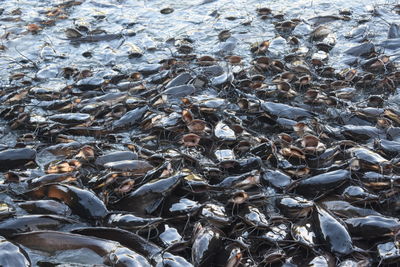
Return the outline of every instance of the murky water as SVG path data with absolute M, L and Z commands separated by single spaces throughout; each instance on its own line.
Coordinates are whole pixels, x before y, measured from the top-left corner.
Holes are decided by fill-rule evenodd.
M 223 57 L 230 54 L 250 57 L 249 47 L 254 43 L 276 38 L 277 34 L 270 19 L 261 20 L 255 10 L 262 7 L 269 7 L 275 16 L 282 14 L 284 20 L 299 19 L 306 25 L 297 31 L 299 37 L 308 34 L 314 22 L 312 18 L 320 16 L 338 16 L 340 10 L 348 9 L 352 14 L 351 23 L 333 19 L 329 24 L 337 43 L 330 56 L 334 67 L 345 67 L 340 61 L 341 51 L 355 44 L 344 40 L 345 34 L 364 22 L 369 21 L 367 30 L 370 40 L 379 42 L 385 39 L 388 29 L 387 21 L 394 23 L 400 22 L 399 16 L 389 9 L 397 1 L 314 1 L 308 0 L 288 1 L 242 1 L 238 0 L 198 1 L 114 1 L 85 1 L 80 5 L 72 6 L 66 14 L 58 14 L 57 5 L 64 1 L 2 1 L 1 42 L 5 50 L 1 52 L 0 65 L 1 84 L 5 86 L 21 83 L 15 75 L 20 72 L 26 74 L 26 79 L 37 78 L 42 80 L 39 84 L 55 91 L 60 90 L 69 82 L 60 77 L 62 68 L 67 67 L 89 68 L 95 71 L 105 70 L 104 75 L 116 72 L 127 73 L 139 68 L 141 63 L 156 63 L 172 54 L 176 54 L 179 43 L 190 42 L 194 49 L 193 53 Z M 83 31 L 95 31 L 99 33 L 122 34 L 123 38 L 101 42 L 72 44 L 66 37 L 65 29 L 79 27 Z M 231 35 L 224 43 L 218 39 L 218 33 L 228 29 Z M 36 24 L 43 29 L 34 34 L 28 31 L 29 24 Z M 275 53 L 288 53 L 292 47 L 283 44 Z M 164 14 L 159 12 L 166 8 L 172 8 L 172 13 Z M 142 57 L 127 58 L 128 55 L 137 52 Z M 379 13 L 380 17 L 374 16 L 374 12 Z M 47 23 L 55 26 L 43 26 Z

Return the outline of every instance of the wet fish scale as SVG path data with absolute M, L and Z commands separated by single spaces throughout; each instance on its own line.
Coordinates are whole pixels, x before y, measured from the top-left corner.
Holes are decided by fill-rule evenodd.
M 334 253 L 340 255 L 347 255 L 353 252 L 353 245 L 352 240 L 346 228 L 340 223 L 331 215 L 320 207 L 316 206 L 313 215 L 314 223 L 313 227 L 319 239 Z
M 268 102 L 264 102 L 263 104 L 262 102 L 262 107 L 267 113 L 279 118 L 281 117 L 283 118 L 296 120 L 302 118 L 308 118 L 313 116 L 314 115 L 310 112 L 304 109 L 284 104 L 278 103 Z
M 184 176 L 181 174 L 177 174 L 177 175 L 150 183 L 144 184 L 115 203 L 113 205 L 116 209 L 121 210 L 130 211 L 134 212 L 139 215 L 143 215 L 150 214 L 156 210 L 164 199 L 164 197 L 171 193 L 172 190 L 179 184 L 181 180 Z
M 11 149 L 0 151 L 0 171 L 4 171 L 18 167 L 23 165 L 31 161 L 35 160 L 36 156 L 36 151 L 32 149 L 28 148 L 21 148 L 19 149 Z
M 370 216 L 362 217 L 350 218 L 345 221 L 349 228 L 350 232 L 354 235 L 361 236 L 364 238 L 372 238 L 381 237 L 388 234 L 393 234 L 400 230 L 400 223 L 399 219 L 395 218 L 381 217 L 383 216 L 368 215 Z
M 73 212 L 85 218 L 92 219 L 98 219 L 102 218 L 107 215 L 108 211 L 104 203 L 93 193 L 87 190 L 82 189 L 72 186 L 66 185 L 62 185 L 53 184 L 49 185 L 45 185 L 27 192 L 23 195 L 37 199 L 41 199 L 47 197 L 56 199 L 65 203 L 71 208 Z
M 350 179 L 351 175 L 350 171 L 346 170 L 337 170 L 321 174 L 301 180 L 297 185 L 295 189 L 297 193 L 298 192 L 305 195 L 314 196 L 319 194 L 324 193 L 328 190 L 336 188 L 344 183 Z

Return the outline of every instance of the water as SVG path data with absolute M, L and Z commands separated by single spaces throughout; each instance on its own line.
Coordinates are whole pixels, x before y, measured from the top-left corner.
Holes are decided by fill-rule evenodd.
M 351 22 L 333 21 L 328 24 L 337 39 L 337 44 L 330 55 L 334 68 L 342 50 L 354 44 L 343 39 L 344 35 L 354 27 L 358 26 L 362 20 L 373 21 L 368 23 L 371 41 L 383 40 L 387 34 L 388 26 L 384 19 L 393 23 L 400 23 L 399 15 L 391 11 L 391 6 L 399 1 L 323 1 L 299 0 L 287 2 L 282 0 L 269 2 L 261 1 L 222 0 L 214 1 L 115 1 L 107 0 L 85 1 L 81 4 L 63 10 L 57 16 L 57 5 L 61 5 L 63 1 L 8 1 L 0 1 L 3 11 L 0 19 L 2 35 L 1 42 L 5 49 L 0 55 L 0 69 L 1 85 L 8 86 L 39 78 L 41 87 L 57 90 L 54 87 L 63 88 L 71 82 L 61 77 L 63 68 L 67 67 L 83 69 L 87 68 L 93 71 L 106 70 L 105 74 L 112 73 L 111 69 L 121 73 L 128 73 L 137 70 L 141 63 L 155 63 L 177 53 L 177 46 L 179 42 L 191 41 L 194 48 L 193 54 L 212 55 L 222 57 L 228 54 L 234 54 L 250 58 L 249 48 L 251 44 L 276 38 L 277 34 L 270 19 L 261 20 L 256 12 L 256 8 L 269 7 L 274 15 L 284 14 L 284 20 L 299 19 L 310 26 L 316 16 L 337 16 L 340 10 L 347 9 L 352 12 Z M 65 29 L 75 27 L 91 31 L 104 31 L 111 34 L 122 33 L 124 38 L 101 42 L 73 44 L 66 38 Z M 225 42 L 218 41 L 218 34 L 224 30 L 229 30 L 232 36 Z M 34 23 L 43 29 L 32 35 L 27 29 L 27 25 Z M 142 52 L 142 57 L 129 59 L 128 54 L 133 50 Z M 164 15 L 159 12 L 166 7 L 172 8 L 174 12 Z M 15 74 L 26 74 L 17 81 Z M 48 26 L 43 25 L 54 22 L 55 26 Z M 379 18 L 373 12 L 381 14 Z M 341 63 L 337 66 L 344 67 Z

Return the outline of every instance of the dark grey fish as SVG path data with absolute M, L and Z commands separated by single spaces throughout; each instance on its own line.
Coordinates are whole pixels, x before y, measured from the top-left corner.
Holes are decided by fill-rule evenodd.
M 114 129 L 123 128 L 129 127 L 141 121 L 142 118 L 145 113 L 148 109 L 148 106 L 143 106 L 129 111 L 122 116 L 119 120 L 115 121 L 114 121 L 113 125 L 112 125 Z
M 180 85 L 178 86 L 170 87 L 164 91 L 163 90 L 162 94 L 167 95 L 173 97 L 182 97 L 193 94 L 196 90 L 196 88 L 192 85 Z
M 68 39 L 73 43 L 87 43 L 103 41 L 108 41 L 122 38 L 124 36 L 121 34 L 100 34 L 98 35 L 89 35 L 84 37 L 80 37 L 71 39 Z
M 367 55 L 374 52 L 375 51 L 375 47 L 373 43 L 363 43 L 363 44 L 353 47 L 345 51 L 345 53 L 354 56 L 360 56 Z
M 388 35 L 388 39 L 391 39 L 400 38 L 400 26 L 398 24 L 392 23 L 389 28 Z
M 392 38 L 394 39 L 389 39 L 384 41 L 380 43 L 380 46 L 384 48 L 389 49 L 395 50 L 400 48 L 400 38 Z
M 328 247 L 331 252 L 340 255 L 347 255 L 353 252 L 353 245 L 352 240 L 345 226 L 343 225 L 329 213 L 317 205 L 313 213 L 313 227 L 318 239 Z

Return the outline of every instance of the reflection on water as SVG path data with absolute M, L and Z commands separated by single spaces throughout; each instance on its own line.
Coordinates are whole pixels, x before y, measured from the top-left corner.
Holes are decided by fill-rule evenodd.
M 213 54 L 223 56 L 227 54 L 236 54 L 249 57 L 249 48 L 252 43 L 275 38 L 277 34 L 270 19 L 263 20 L 257 17 L 256 8 L 269 7 L 275 16 L 282 14 L 282 20 L 299 19 L 310 25 L 314 24 L 309 19 L 319 16 L 337 16 L 340 10 L 352 11 L 352 22 L 344 24 L 340 21 L 333 21 L 328 24 L 336 34 L 337 44 L 332 55 L 351 45 L 344 40 L 345 33 L 367 20 L 374 20 L 369 29 L 371 40 L 381 40 L 386 36 L 388 24 L 384 21 L 399 22 L 398 15 L 392 13 L 386 6 L 397 1 L 364 1 L 360 0 L 350 1 L 318 1 L 312 0 L 282 1 L 272 1 L 268 2 L 251 0 L 183 1 L 166 1 L 162 0 L 148 1 L 123 1 L 97 0 L 95 1 L 85 1 L 80 5 L 70 7 L 65 14 L 57 14 L 57 6 L 64 1 L 2 1 L 1 29 L 2 33 L 1 44 L 5 50 L 1 52 L 0 63 L 0 73 L 3 85 L 9 84 L 7 80 L 16 72 L 23 72 L 31 78 L 38 76 L 43 79 L 54 79 L 65 85 L 65 80 L 59 80 L 61 68 L 69 66 L 89 67 L 99 69 L 111 67 L 118 71 L 125 72 L 137 68 L 141 62 L 156 62 L 178 52 L 175 47 L 181 43 L 189 42 L 194 48 L 193 54 Z M 65 29 L 75 27 L 83 31 L 105 32 L 114 34 L 122 33 L 125 37 L 104 42 L 73 44 L 66 39 Z M 220 42 L 217 35 L 224 30 L 229 30 L 230 36 L 226 42 Z M 32 36 L 28 28 L 28 24 L 38 24 L 42 29 Z M 161 9 L 172 8 L 169 14 L 161 14 Z M 126 57 L 136 51 L 142 57 Z M 29 72 L 26 67 L 33 67 Z M 332 65 L 338 61 L 333 59 Z M 376 13 L 383 16 L 376 17 Z

